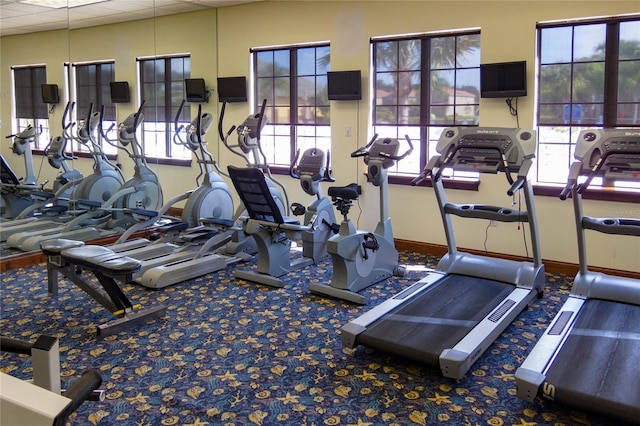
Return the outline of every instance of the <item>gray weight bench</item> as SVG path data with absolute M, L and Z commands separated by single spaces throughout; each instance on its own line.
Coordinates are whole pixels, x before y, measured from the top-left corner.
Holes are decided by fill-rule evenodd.
M 97 326 L 97 335 L 104 336 L 114 334 L 134 324 L 145 322 L 151 319 L 166 316 L 166 307 L 162 305 L 142 310 L 140 305 L 133 305 L 117 283 L 127 283 L 132 282 L 134 272 L 138 271 L 141 266 L 140 261 L 115 252 L 106 247 L 94 245 L 86 245 L 82 242 L 63 239 L 53 239 L 41 242 L 41 249 L 47 260 L 48 293 L 53 294 L 58 294 L 58 272 L 74 283 L 112 313 L 116 318 L 106 323 Z M 100 286 L 83 276 L 83 270 L 92 272 Z

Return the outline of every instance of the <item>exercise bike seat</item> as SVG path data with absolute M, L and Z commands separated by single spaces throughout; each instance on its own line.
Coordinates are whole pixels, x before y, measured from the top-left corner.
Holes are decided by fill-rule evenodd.
M 358 183 L 352 183 L 348 185 L 341 187 L 332 187 L 328 188 L 328 195 L 333 199 L 340 198 L 346 200 L 355 200 L 359 198 L 358 187 Z

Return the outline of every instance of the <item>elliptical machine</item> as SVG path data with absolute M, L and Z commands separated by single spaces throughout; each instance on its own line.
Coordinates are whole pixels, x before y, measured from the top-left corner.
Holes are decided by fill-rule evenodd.
M 73 133 L 73 123 L 63 127 L 65 130 L 64 134 L 67 139 L 74 140 L 86 146 L 93 158 L 94 162 L 92 174 L 85 177 L 76 188 L 73 194 L 73 200 L 88 200 L 102 203 L 112 197 L 124 183 L 124 177 L 120 169 L 111 163 L 107 158 L 98 142 L 97 133 L 101 127 L 102 119 L 102 113 L 94 110 L 91 104 L 87 117 L 78 127 L 75 136 Z M 71 103 L 69 114 L 70 116 L 75 104 Z
M 368 144 L 351 153 L 351 157 L 356 158 L 362 157 L 368 167 L 367 176 L 372 185 L 379 187 L 380 205 L 380 218 L 374 232 L 358 230 L 348 216 L 350 209 L 359 196 L 357 183 L 353 183 L 343 187 L 329 187 L 328 193 L 337 209 L 344 216 L 337 234 L 330 238 L 327 244 L 328 251 L 333 261 L 332 278 L 330 284 L 310 283 L 308 288 L 311 292 L 338 298 L 360 304 L 366 304 L 366 298 L 357 292 L 373 284 L 393 276 L 404 276 L 405 268 L 399 264 L 399 256 L 394 244 L 391 220 L 388 216 L 388 179 L 387 170 L 398 161 L 408 156 L 414 150 L 410 137 L 404 136 L 410 148 L 402 155 L 398 155 L 400 144 L 399 139 L 387 138 L 379 138 L 376 133 Z
M 282 214 L 287 215 L 289 211 L 289 202 L 286 188 L 271 175 L 269 166 L 260 144 L 260 134 L 267 121 L 264 117 L 264 111 L 267 103 L 265 99 L 258 114 L 249 115 L 239 127 L 232 126 L 225 135 L 223 128 L 223 124 L 226 105 L 225 101 L 222 106 L 218 126 L 219 134 L 224 145 L 233 153 L 244 159 L 248 168 L 255 168 L 260 170 L 265 176 L 268 187 Z M 242 203 L 236 209 L 234 216 L 235 222 L 231 241 L 225 245 L 223 253 L 227 255 L 234 255 L 242 252 L 253 255 L 258 251 L 255 240 L 244 232 L 242 222 L 239 218 L 246 216 L 246 209 Z M 237 134 L 237 144 L 230 144 L 229 138 L 235 130 Z M 229 175 L 218 170 L 223 175 L 229 178 Z
M 37 189 L 37 180 L 34 172 L 32 150 L 31 144 L 34 143 L 41 133 L 38 132 L 36 128 L 29 124 L 26 128 L 19 133 L 6 136 L 7 139 L 13 138 L 13 143 L 11 149 L 14 154 L 23 156 L 25 167 L 25 176 L 19 179 L 11 168 L 5 158 L 1 155 L 0 162 L 1 191 L 2 203 L 2 215 L 4 219 L 14 219 L 26 208 L 33 202 L 29 192 Z
M 146 164 L 141 146 L 136 139 L 136 131 L 138 126 L 142 121 L 143 102 L 138 111 L 128 116 L 120 125 L 118 131 L 118 141 L 123 145 L 122 149 L 131 157 L 136 165 L 134 176 L 128 180 L 104 202 L 81 199 L 74 199 L 74 210 L 70 210 L 69 214 L 76 215 L 73 219 L 57 228 L 52 229 L 45 232 L 23 232 L 13 235 L 7 239 L 7 245 L 12 248 L 18 248 L 24 251 L 31 251 L 37 249 L 41 242 L 52 239 L 70 239 L 80 241 L 88 241 L 120 232 L 138 222 L 131 216 L 125 214 L 124 210 L 139 208 L 151 210 L 158 210 L 162 201 L 162 193 L 157 176 Z M 106 137 L 100 122 L 98 123 L 102 134 L 106 141 L 115 144 Z M 126 148 L 130 143 L 132 147 L 132 152 Z M 82 213 L 78 215 L 78 209 L 82 209 Z M 94 121 L 89 121 L 92 127 Z M 91 114 L 92 120 L 96 117 Z M 96 142 L 91 138 L 92 143 Z
M 34 202 L 28 207 L 23 210 L 16 218 L 17 220 L 36 215 L 40 218 L 49 217 L 56 217 L 65 212 L 69 205 L 69 200 L 73 197 L 75 190 L 83 178 L 82 173 L 76 169 L 70 167 L 67 161 L 77 159 L 77 157 L 66 153 L 66 149 L 68 138 L 65 134 L 66 129 L 72 124 L 66 122 L 66 118 L 70 112 L 72 105 L 70 102 L 66 105 L 62 120 L 63 132 L 63 136 L 58 136 L 52 137 L 44 152 L 51 167 L 62 170 L 54 180 L 51 192 L 45 191 L 32 191 L 31 196 Z
M 134 163 L 134 176 L 129 179 L 119 188 L 118 192 L 124 194 L 116 199 L 113 208 L 112 217 L 106 227 L 110 229 L 125 229 L 136 223 L 129 215 L 124 214 L 124 209 L 130 209 L 139 208 L 156 211 L 163 206 L 163 194 L 157 174 L 148 166 L 142 144 L 138 141 L 136 132 L 144 120 L 143 110 L 145 102 L 143 100 L 137 112 L 128 116 L 117 128 L 117 140 L 118 144 L 107 137 L 107 132 L 103 132 L 102 125 L 99 126 L 104 139 L 109 143 L 126 152 Z M 134 191 L 127 191 L 134 188 Z

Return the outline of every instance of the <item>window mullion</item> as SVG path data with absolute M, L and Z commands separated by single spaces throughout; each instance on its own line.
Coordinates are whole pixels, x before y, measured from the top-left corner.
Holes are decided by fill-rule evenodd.
M 431 124 L 430 115 L 430 104 L 429 102 L 431 89 L 430 80 L 430 57 L 431 53 L 430 44 L 430 39 L 424 38 L 421 42 L 421 69 L 420 76 L 421 82 L 420 95 L 420 123 L 421 129 L 420 151 L 423 155 L 420 155 L 420 170 L 424 169 L 428 161 L 429 145 L 429 131 L 428 129 Z
M 290 155 L 289 164 L 293 161 L 297 147 L 296 148 L 298 118 L 297 110 L 298 106 L 297 97 L 297 80 L 298 72 L 297 61 L 298 53 L 296 48 L 292 48 L 290 51 L 290 97 L 289 102 L 290 106 L 289 110 L 290 118 L 289 116 L 290 128 Z
M 171 141 L 169 123 L 171 123 L 171 93 L 172 89 L 171 78 L 172 73 L 171 64 L 171 58 L 164 58 L 165 66 L 165 73 L 164 77 L 165 93 L 165 100 L 164 117 L 163 115 L 165 129 L 164 133 L 165 139 L 165 153 L 166 157 L 170 157 L 171 149 L 170 145 Z
M 618 82 L 619 38 L 619 30 L 620 26 L 619 22 L 612 22 L 607 25 L 606 33 L 604 75 L 605 75 L 604 88 L 604 115 L 603 120 L 604 127 L 615 127 L 617 124 Z

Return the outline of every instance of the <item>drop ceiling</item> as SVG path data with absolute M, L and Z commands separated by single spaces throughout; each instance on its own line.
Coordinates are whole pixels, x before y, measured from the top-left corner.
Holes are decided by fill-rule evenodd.
M 53 8 L 24 3 L 20 0 L 0 0 L 0 36 L 4 36 L 68 28 L 72 29 L 102 25 L 148 18 L 179 13 L 195 11 L 252 2 L 262 0 L 105 0 L 93 4 L 67 8 Z

